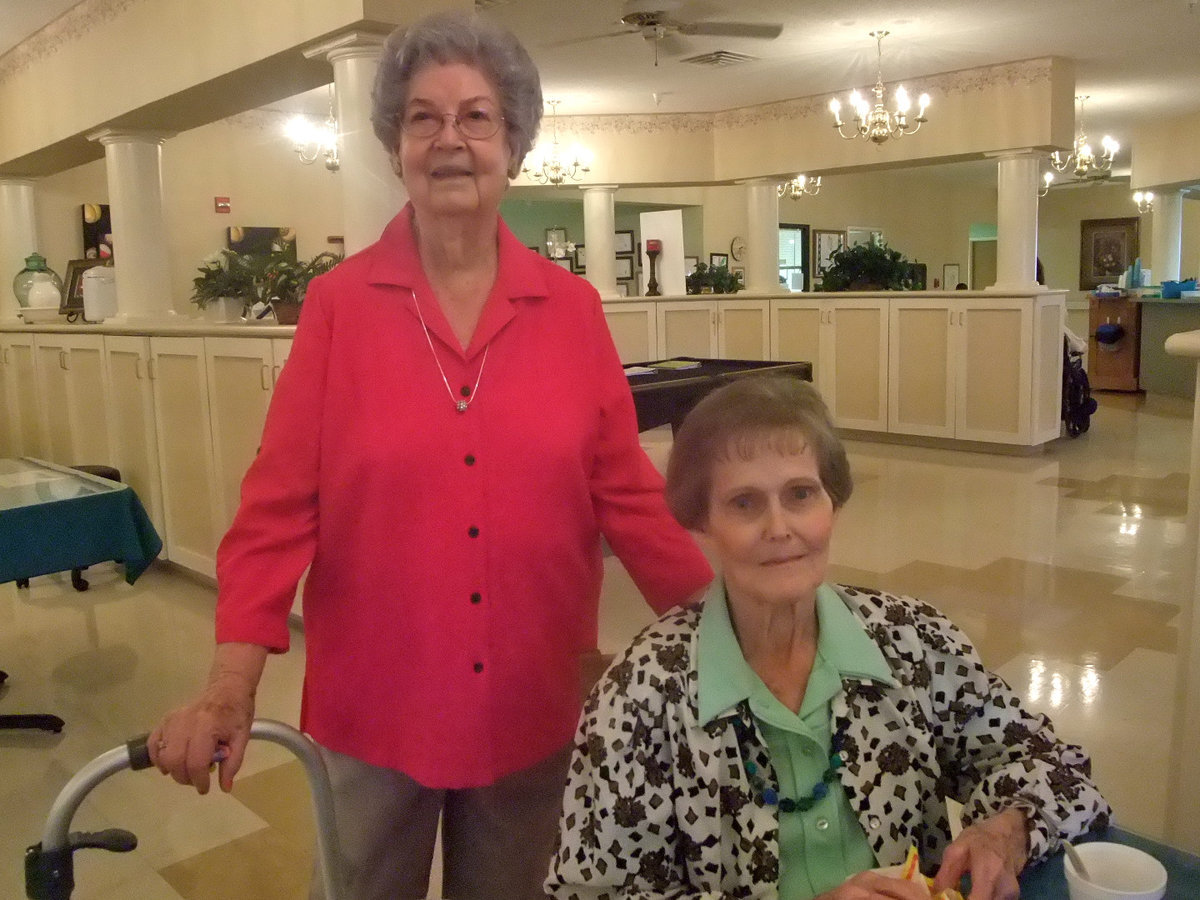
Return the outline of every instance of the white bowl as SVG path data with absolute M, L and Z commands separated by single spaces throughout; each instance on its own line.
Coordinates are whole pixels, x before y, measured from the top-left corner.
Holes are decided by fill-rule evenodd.
M 1085 880 L 1075 869 L 1068 857 L 1063 860 L 1070 900 L 1159 900 L 1164 896 L 1167 883 L 1167 872 L 1163 865 L 1151 855 L 1130 846 L 1107 842 L 1088 842 L 1075 847 L 1090 875 L 1090 880 Z
M 19 315 L 27 324 L 42 323 L 66 322 L 60 314 L 58 305 L 50 307 L 27 307 L 19 309 Z

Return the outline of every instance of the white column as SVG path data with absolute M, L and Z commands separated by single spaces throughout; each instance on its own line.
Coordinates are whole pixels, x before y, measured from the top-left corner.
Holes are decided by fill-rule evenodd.
M 371 123 L 371 92 L 386 36 L 364 32 L 354 32 L 305 51 L 307 58 L 324 56 L 333 66 L 337 120 L 340 136 L 341 167 L 338 176 L 342 181 L 345 252 L 351 254 L 375 242 L 388 222 L 395 216 L 407 201 L 407 193 L 391 166 L 388 154 L 374 134 Z
M 1166 280 L 1178 281 L 1181 274 L 1181 260 L 1183 197 L 1182 192 L 1175 190 L 1155 195 L 1153 212 L 1152 247 L 1150 264 L 1151 274 L 1157 284 Z
M 106 129 L 88 136 L 104 145 L 110 209 L 113 231 L 113 254 L 119 316 L 139 318 L 160 316 L 171 309 L 171 284 L 162 191 L 161 145 L 172 134 L 159 132 L 125 131 Z
M 586 257 L 586 278 L 596 289 L 603 300 L 617 297 L 615 251 L 615 199 L 616 185 L 592 185 L 583 188 L 584 200 L 584 238 Z
M 779 234 L 778 193 L 776 180 L 758 179 L 745 183 L 747 197 L 746 268 L 746 292 L 764 294 L 779 291 Z
M 10 319 L 16 316 L 19 306 L 12 291 L 12 280 L 25 266 L 24 259 L 38 249 L 34 195 L 34 183 L 33 179 L 11 178 L 0 178 L 0 319 Z
M 1036 280 L 1039 172 L 1043 154 L 1027 151 L 998 155 L 997 251 L 997 281 L 988 290 L 1034 291 L 1043 290 Z

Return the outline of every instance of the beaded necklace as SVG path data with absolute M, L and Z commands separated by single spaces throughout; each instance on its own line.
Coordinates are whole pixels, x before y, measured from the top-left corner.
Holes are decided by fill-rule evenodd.
M 768 806 L 777 806 L 782 813 L 790 813 L 795 811 L 806 812 L 828 795 L 830 786 L 836 779 L 836 771 L 844 765 L 840 750 L 843 735 L 840 729 L 831 739 L 831 752 L 828 766 L 807 796 L 795 799 L 780 796 L 779 791 L 765 783 L 754 760 L 745 759 L 744 766 L 754 797 L 759 803 Z M 744 721 L 735 717 L 732 721 L 740 745 L 744 748 L 754 746 L 753 739 Z

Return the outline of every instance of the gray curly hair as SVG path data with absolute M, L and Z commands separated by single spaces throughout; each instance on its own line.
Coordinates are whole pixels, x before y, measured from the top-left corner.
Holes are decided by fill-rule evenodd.
M 412 78 L 427 64 L 463 63 L 479 69 L 495 88 L 498 94 L 511 156 L 509 175 L 515 177 L 525 156 L 532 148 L 542 119 L 543 101 L 539 74 L 530 56 L 514 35 L 505 29 L 468 12 L 454 11 L 430 15 L 410 25 L 397 28 L 386 40 L 372 93 L 372 123 L 375 134 L 390 154 L 397 148 L 400 131 L 399 119 L 407 103 Z

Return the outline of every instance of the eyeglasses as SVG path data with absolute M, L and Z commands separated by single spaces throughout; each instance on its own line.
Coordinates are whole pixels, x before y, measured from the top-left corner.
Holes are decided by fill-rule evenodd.
M 399 127 L 408 135 L 418 138 L 430 138 L 440 132 L 446 119 L 451 119 L 458 133 L 465 138 L 475 140 L 483 140 L 493 137 L 499 130 L 505 118 L 495 111 L 485 107 L 476 107 L 462 113 L 438 113 L 422 108 L 415 108 L 401 114 L 399 118 Z

